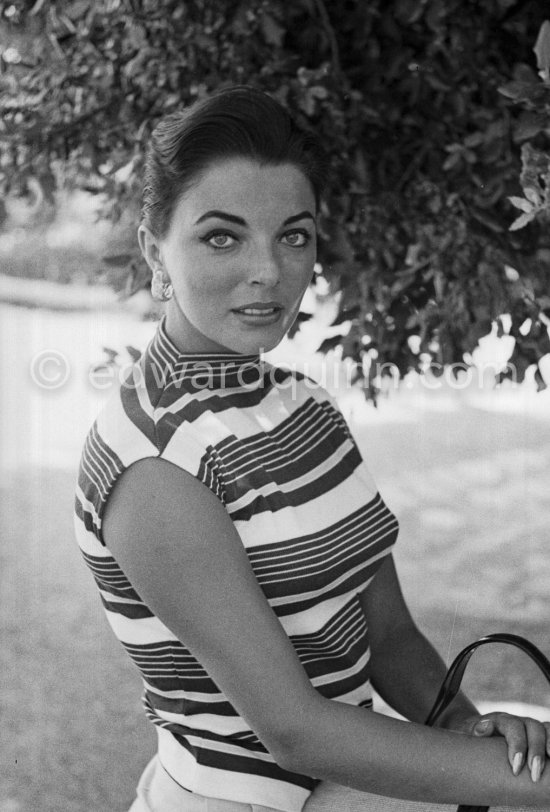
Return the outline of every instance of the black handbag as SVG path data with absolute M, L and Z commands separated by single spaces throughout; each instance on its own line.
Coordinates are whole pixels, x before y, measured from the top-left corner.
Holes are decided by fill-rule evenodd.
M 458 693 L 466 667 L 472 655 L 477 648 L 488 643 L 506 643 L 519 648 L 531 658 L 539 668 L 550 684 L 550 662 L 546 657 L 537 647 L 521 636 L 504 633 L 498 633 L 485 636 L 465 647 L 457 656 L 449 668 L 434 704 L 425 722 L 427 726 L 432 726 L 449 705 Z M 479 806 L 459 805 L 457 812 L 485 812 L 490 808 L 486 806 Z

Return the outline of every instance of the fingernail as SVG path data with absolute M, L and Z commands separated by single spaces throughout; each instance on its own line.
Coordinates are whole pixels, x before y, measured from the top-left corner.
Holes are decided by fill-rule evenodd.
M 512 766 L 513 774 L 517 776 L 521 769 L 523 762 L 523 755 L 521 752 L 517 752 L 514 756 Z
M 533 782 L 538 782 L 541 777 L 543 764 L 541 756 L 536 756 L 533 760 L 531 766 L 531 777 Z

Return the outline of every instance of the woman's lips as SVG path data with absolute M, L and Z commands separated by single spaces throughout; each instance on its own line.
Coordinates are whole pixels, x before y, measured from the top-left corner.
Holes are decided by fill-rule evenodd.
M 280 304 L 267 304 L 255 303 L 232 310 L 242 322 L 255 326 L 258 325 L 263 325 L 276 323 L 280 318 L 283 308 Z

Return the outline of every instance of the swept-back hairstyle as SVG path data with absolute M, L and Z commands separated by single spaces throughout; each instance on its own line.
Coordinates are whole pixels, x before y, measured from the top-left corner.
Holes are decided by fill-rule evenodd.
M 248 86 L 236 86 L 217 92 L 181 111 L 167 116 L 158 123 L 152 134 L 146 158 L 143 195 L 142 220 L 158 238 L 163 238 L 168 230 L 176 204 L 181 197 L 208 167 L 220 161 L 233 158 L 246 158 L 270 165 L 291 164 L 298 168 L 310 182 L 318 205 L 326 175 L 326 163 L 323 149 L 315 135 L 299 128 L 284 107 L 264 92 Z

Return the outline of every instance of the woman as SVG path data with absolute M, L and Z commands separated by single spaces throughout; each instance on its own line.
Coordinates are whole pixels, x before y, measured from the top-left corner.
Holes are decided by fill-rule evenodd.
M 300 131 L 279 104 L 259 91 L 241 86 L 218 94 L 162 121 L 154 132 L 147 162 L 140 247 L 153 273 L 153 294 L 166 301 L 166 315 L 139 363 L 92 427 L 83 453 L 76 504 L 78 541 L 98 584 L 109 622 L 143 675 L 146 713 L 158 730 L 159 752 L 143 773 L 133 810 L 168 812 L 191 810 L 275 810 L 377 808 L 382 801 L 362 793 L 434 803 L 475 803 L 550 806 L 549 726 L 496 713 L 480 716 L 465 696 L 458 696 L 435 731 L 422 726 L 444 674 L 444 664 L 413 623 L 400 590 L 391 555 L 398 524 L 376 491 L 343 418 L 324 391 L 302 375 L 270 367 L 258 357 L 278 344 L 294 322 L 301 299 L 312 278 L 316 254 L 316 220 L 325 169 L 316 139 Z M 370 684 L 411 723 L 384 717 L 371 711 Z

